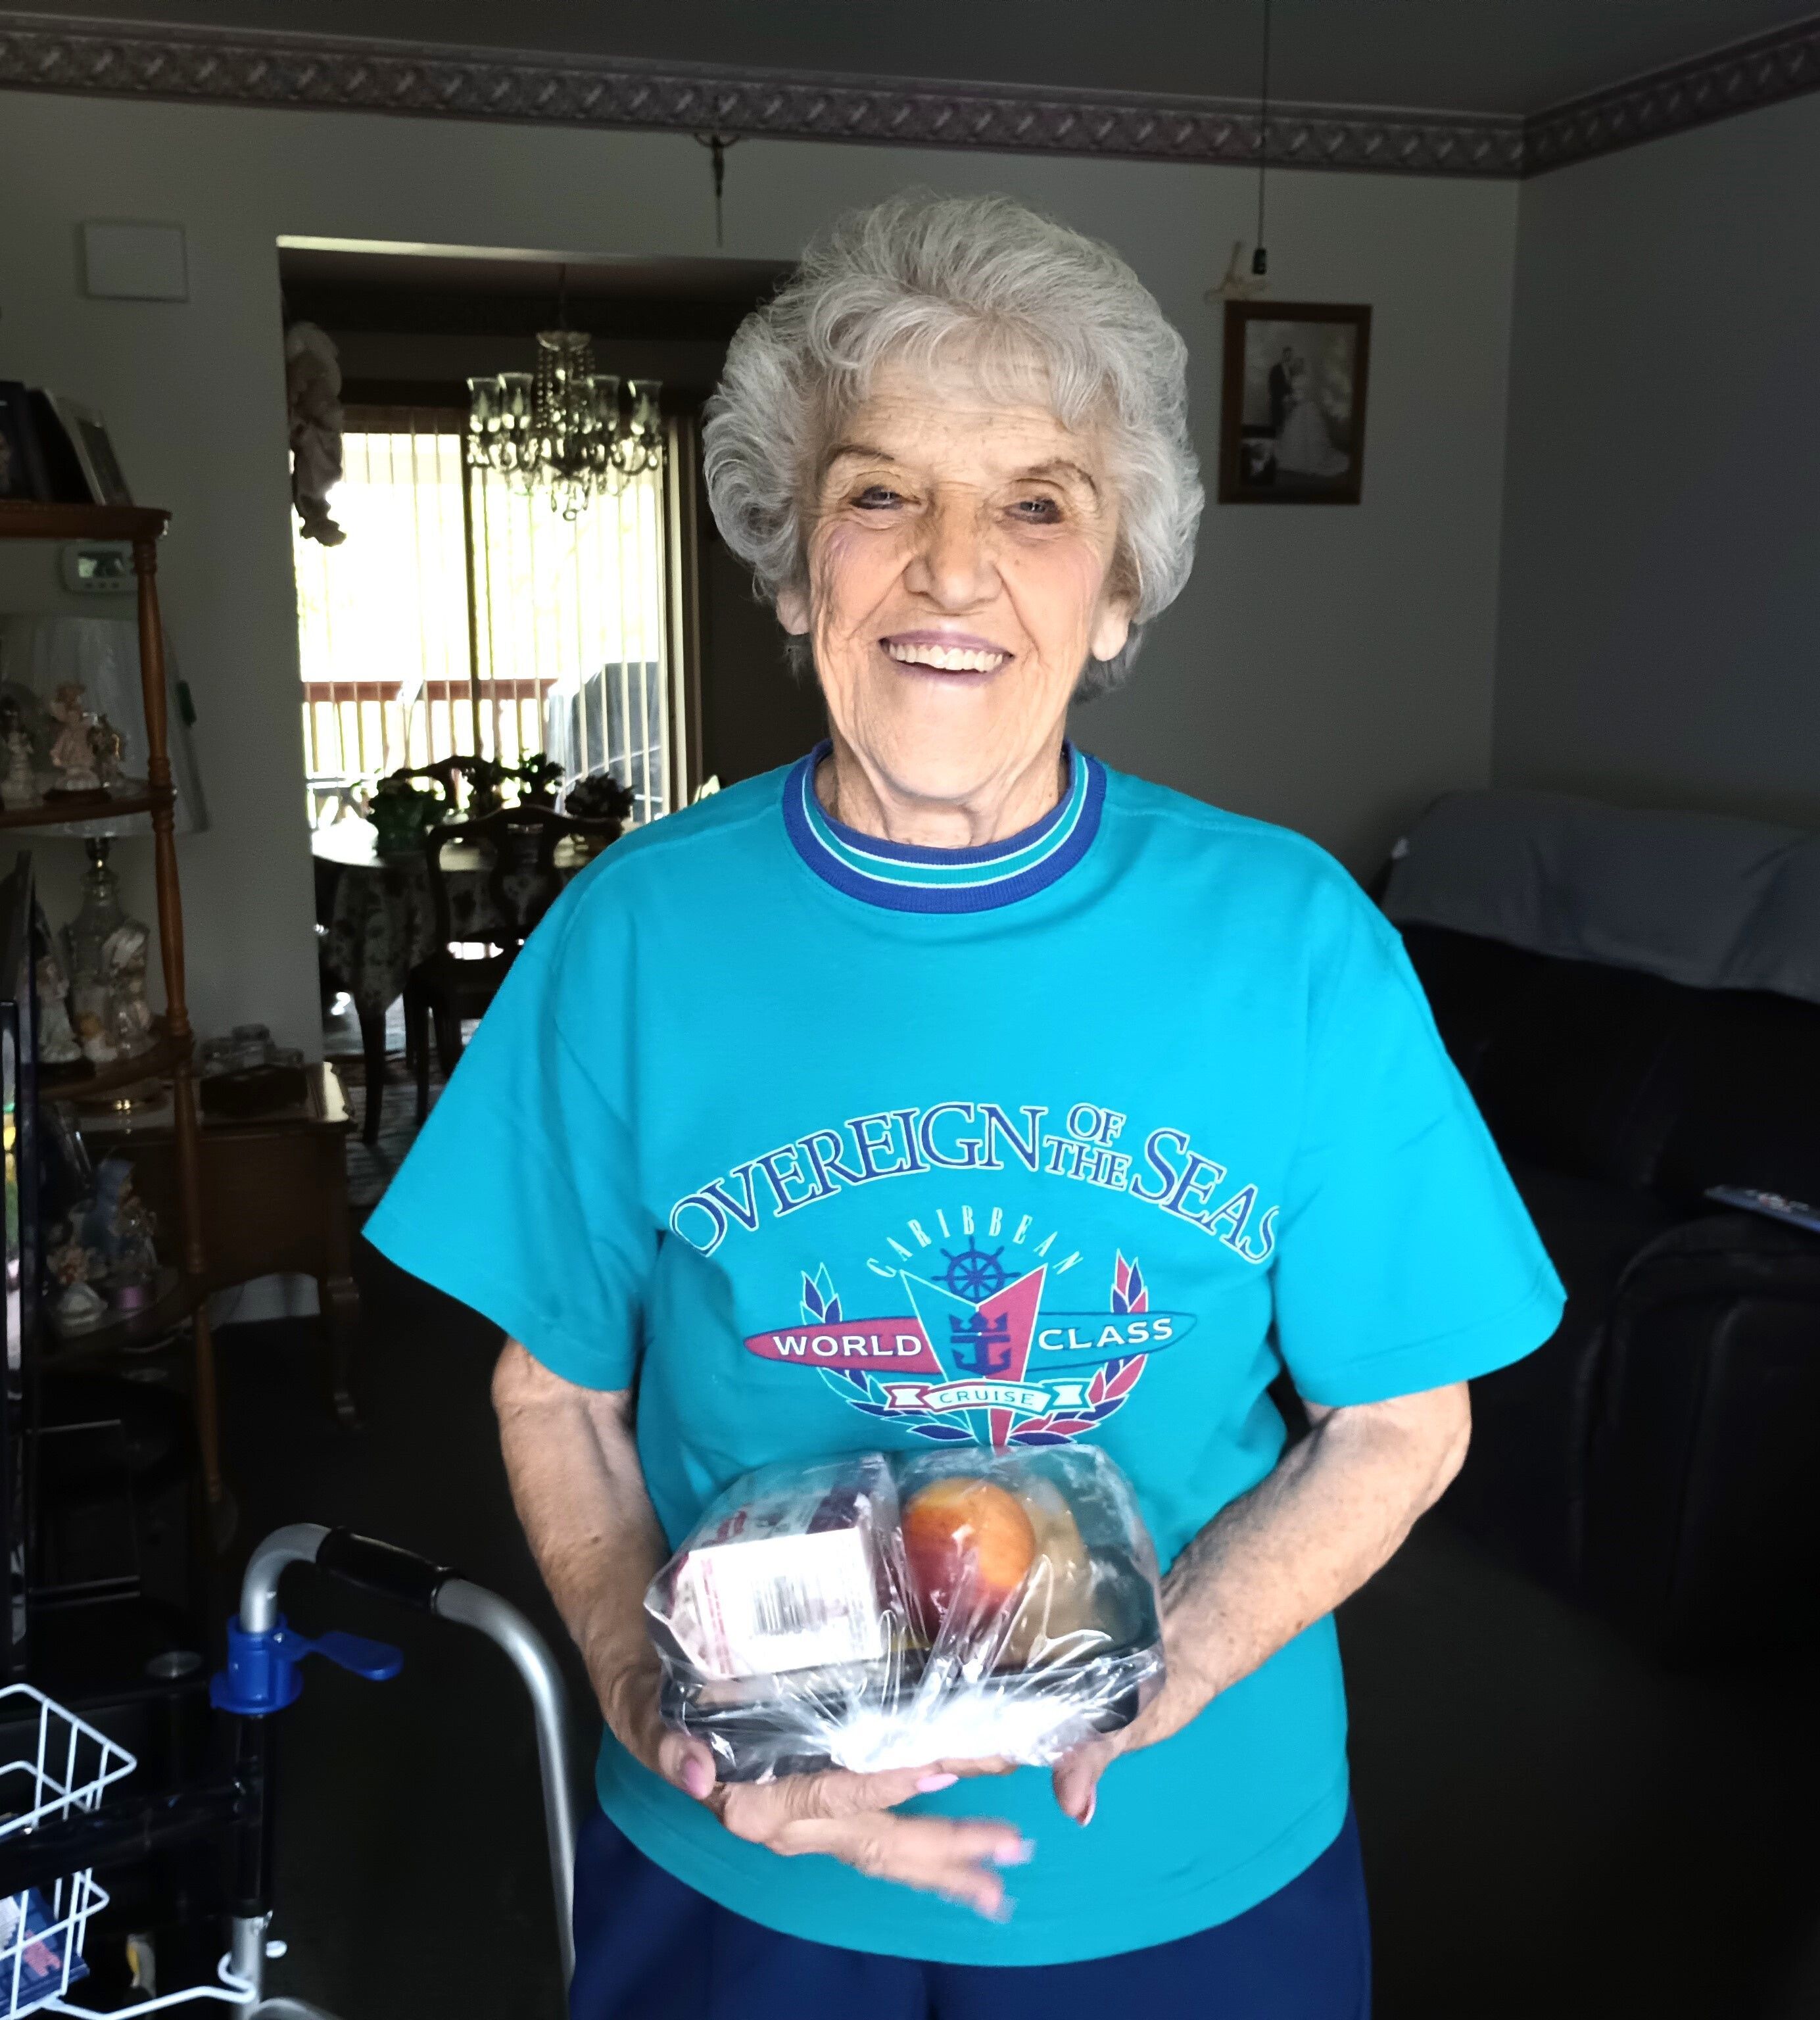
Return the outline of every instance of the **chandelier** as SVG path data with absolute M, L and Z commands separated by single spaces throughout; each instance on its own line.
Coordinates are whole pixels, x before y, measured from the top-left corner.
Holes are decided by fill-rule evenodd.
M 552 507 L 569 521 L 576 518 L 595 496 L 617 494 L 631 478 L 658 467 L 663 456 L 657 380 L 640 379 L 624 381 L 595 372 L 592 342 L 587 332 L 570 329 L 559 307 L 559 328 L 538 332 L 536 370 L 470 377 L 467 445 L 470 466 L 498 471 L 525 495 L 547 490 Z

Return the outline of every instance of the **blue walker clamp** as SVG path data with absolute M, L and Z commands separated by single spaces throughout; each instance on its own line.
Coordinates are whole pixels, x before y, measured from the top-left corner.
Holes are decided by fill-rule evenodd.
M 375 1681 L 389 1680 L 401 1673 L 402 1652 L 394 1646 L 336 1629 L 311 1639 L 292 1631 L 281 1614 L 274 1629 L 260 1634 L 243 1630 L 238 1615 L 227 1624 L 227 1666 L 210 1679 L 210 1702 L 216 1709 L 245 1717 L 261 1717 L 286 1707 L 297 1698 L 303 1686 L 298 1668 L 305 1657 L 315 1653 L 353 1673 Z

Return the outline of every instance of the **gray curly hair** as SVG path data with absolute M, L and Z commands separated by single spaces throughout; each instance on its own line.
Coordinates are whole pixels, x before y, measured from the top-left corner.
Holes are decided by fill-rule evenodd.
M 1038 372 L 1049 405 L 1066 425 L 1103 427 L 1121 505 L 1113 578 L 1132 600 L 1131 637 L 1115 659 L 1088 662 L 1078 692 L 1085 696 L 1116 687 L 1128 671 L 1146 626 L 1177 596 L 1189 576 L 1204 496 L 1186 423 L 1186 345 L 1135 274 L 1112 249 L 1004 196 L 948 197 L 912 191 L 842 218 L 808 249 L 797 271 L 772 300 L 747 317 L 732 340 L 721 384 L 706 409 L 703 437 L 706 481 L 714 516 L 728 546 L 752 570 L 762 598 L 808 587 L 805 518 L 820 445 L 837 418 L 864 398 L 874 372 L 886 358 L 925 368 L 957 346 L 991 380 L 1026 387 Z

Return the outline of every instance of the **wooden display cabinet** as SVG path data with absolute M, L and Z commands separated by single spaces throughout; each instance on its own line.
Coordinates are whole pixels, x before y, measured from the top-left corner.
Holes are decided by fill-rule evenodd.
M 178 1237 L 175 1281 L 150 1310 L 79 1336 L 79 1360 L 84 1365 L 104 1362 L 120 1349 L 144 1343 L 188 1319 L 192 1323 L 192 1403 L 206 1491 L 219 1527 L 223 1504 L 216 1380 L 213 1344 L 204 1300 L 209 1288 L 197 1107 L 194 1095 L 194 1041 L 187 1007 L 182 909 L 174 837 L 174 801 L 169 754 L 165 667 L 157 588 L 157 546 L 169 523 L 169 513 L 158 508 L 0 502 L 0 540 L 120 540 L 131 542 L 136 585 L 139 648 L 148 757 L 147 779 L 93 802 L 65 799 L 53 808 L 0 808 L 0 829 L 28 829 L 126 812 L 148 812 L 152 830 L 158 935 L 167 1006 L 155 1052 L 99 1070 L 44 1074 L 40 1099 L 82 1098 L 158 1076 L 170 1081 L 173 1093 L 173 1161 Z M 47 1357 L 48 1364 L 67 1364 L 74 1357 L 60 1353 Z

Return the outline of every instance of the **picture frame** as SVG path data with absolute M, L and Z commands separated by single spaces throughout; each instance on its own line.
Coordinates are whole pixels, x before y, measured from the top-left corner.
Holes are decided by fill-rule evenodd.
M 1357 504 L 1362 497 L 1371 316 L 1369 305 L 1277 302 L 1253 299 L 1226 303 L 1219 492 L 1222 503 Z
M 134 503 L 102 416 L 91 407 L 51 391 L 46 397 L 67 437 L 93 504 L 129 506 Z
M 16 381 L 0 381 L 0 502 L 47 502 L 49 496 L 41 445 L 30 401 L 29 389 Z

